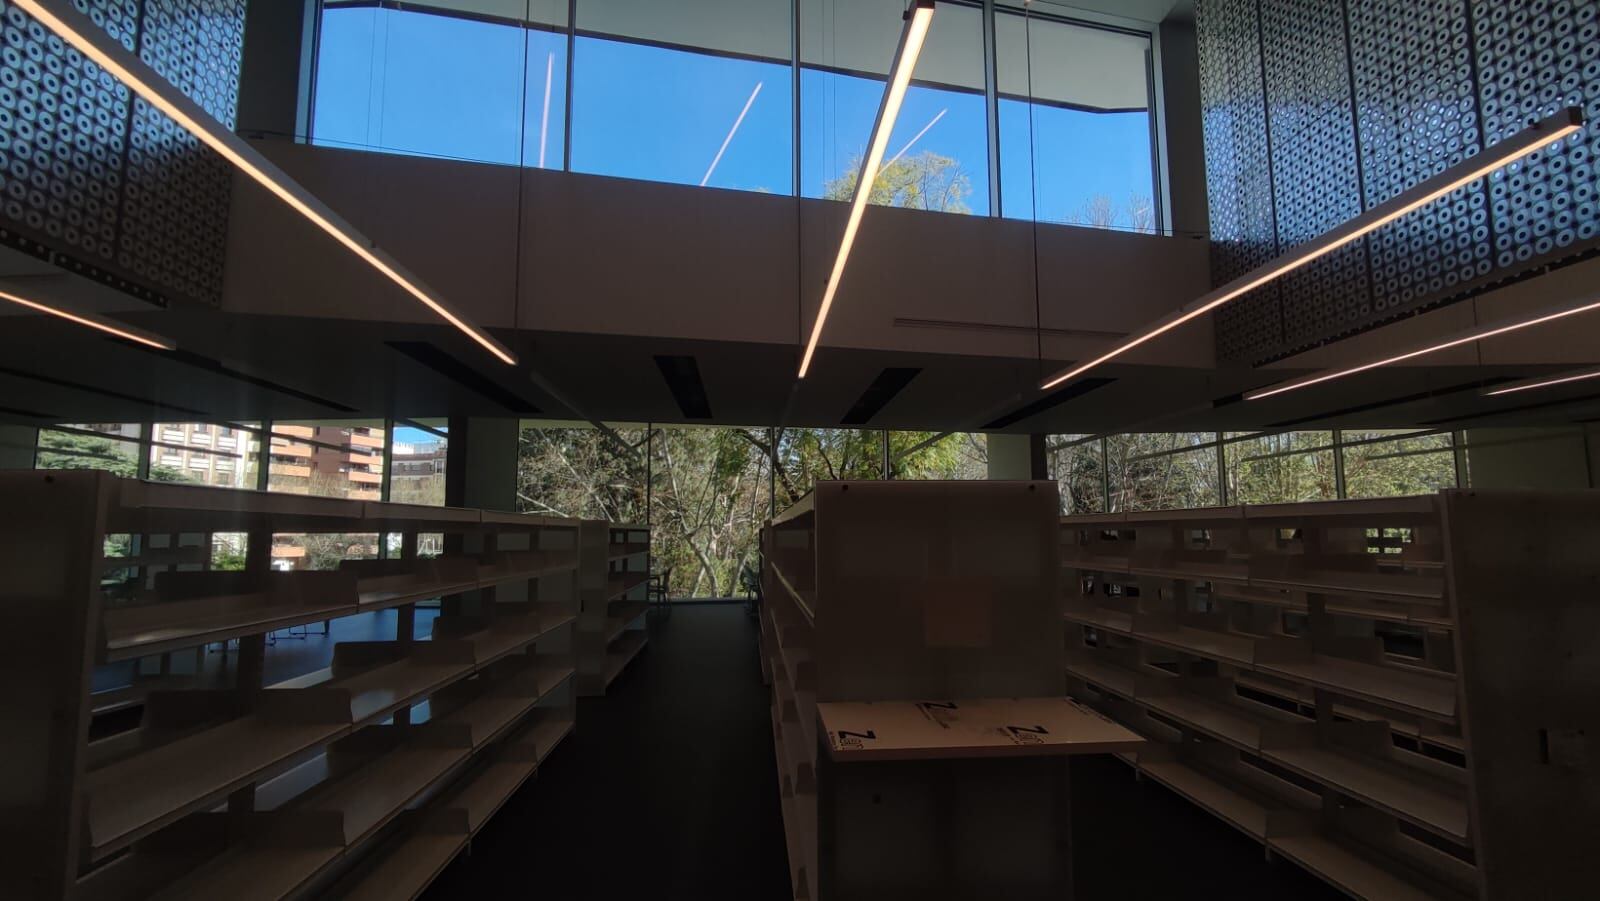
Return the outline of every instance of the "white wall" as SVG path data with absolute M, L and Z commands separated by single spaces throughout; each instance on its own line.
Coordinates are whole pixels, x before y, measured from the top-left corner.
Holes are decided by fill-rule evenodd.
M 33 427 L 10 425 L 0 425 L 0 470 L 17 469 L 30 469 L 35 465 L 35 449 L 39 431 Z
M 1563 490 L 1592 488 L 1599 484 L 1595 480 L 1600 460 L 1596 445 L 1600 432 L 1591 426 L 1587 433 L 1580 427 L 1564 429 L 1479 429 L 1466 433 L 1469 480 L 1470 487 L 1482 489 L 1538 489 Z
M 547 171 L 361 152 L 266 141 L 258 147 L 475 321 L 487 327 L 785 344 L 798 343 L 820 301 L 848 210 L 845 204 Z M 1046 329 L 1089 332 L 1046 337 L 1044 355 L 1066 360 L 1105 346 L 1107 332 L 1127 332 L 1171 311 L 1206 289 L 1208 269 L 1206 242 L 1058 226 L 1040 226 L 1037 289 L 1031 223 L 874 207 L 867 216 L 825 337 L 829 346 L 1034 358 L 1036 309 Z M 431 315 L 258 187 L 236 178 L 223 306 L 226 311 L 411 322 L 431 321 Z M 1153 342 L 1129 360 L 1210 367 L 1214 357 L 1208 322 L 1172 342 Z M 896 326 L 895 319 L 941 319 L 981 326 L 959 330 Z

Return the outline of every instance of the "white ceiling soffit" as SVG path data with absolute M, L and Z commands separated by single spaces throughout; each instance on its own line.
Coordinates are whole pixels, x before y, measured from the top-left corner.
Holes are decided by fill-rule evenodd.
M 791 12 L 789 0 L 693 0 L 689 2 L 665 2 L 653 0 L 578 0 L 576 26 L 581 32 L 595 32 L 637 39 L 787 61 L 790 57 Z M 887 51 L 892 54 L 898 34 L 898 27 Z
M 903 14 L 907 4 L 901 0 L 807 0 L 800 8 L 800 53 L 803 64 L 887 77 L 905 24 Z M 939 3 L 913 79 L 980 91 L 984 90 L 982 13 L 978 8 Z
M 565 28 L 567 21 L 567 0 L 406 0 L 407 8 L 428 8 L 503 19 L 520 20 Z M 371 8 L 369 0 L 325 0 L 326 8 L 337 8 L 341 6 L 351 6 L 359 8 Z
M 1007 6 L 1019 8 L 1029 6 L 1035 11 L 1071 17 L 1076 13 L 1085 13 L 1150 24 L 1161 23 L 1179 4 L 1178 0 L 1030 0 L 997 0 L 997 6 Z
M 1094 110 L 1144 110 L 1148 104 L 1148 73 L 1146 56 L 1150 41 L 1145 37 L 1105 29 L 1026 19 L 1019 15 L 996 15 L 996 29 L 998 90 L 1004 95 L 1023 96 Z M 1031 93 L 1027 65 L 1031 55 L 1032 65 Z

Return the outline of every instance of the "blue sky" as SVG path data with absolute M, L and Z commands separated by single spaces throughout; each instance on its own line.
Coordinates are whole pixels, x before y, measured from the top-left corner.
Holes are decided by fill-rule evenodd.
M 321 143 L 530 166 L 563 167 L 567 50 L 566 35 L 449 17 L 368 7 L 324 12 L 313 128 L 314 139 Z M 792 87 L 790 66 L 579 36 L 574 49 L 570 167 L 573 171 L 699 185 L 716 161 L 708 186 L 792 194 Z M 1022 101 L 1002 100 L 1000 114 L 1002 212 L 1009 217 L 1033 218 L 1035 194 L 1030 169 L 1037 172 L 1041 219 L 1071 220 L 1094 194 L 1105 195 L 1123 222 L 1132 195 L 1152 195 L 1148 118 L 1143 112 L 1103 114 L 1040 106 L 1031 107 Z M 875 80 L 805 68 L 801 75 L 801 194 L 820 197 L 827 182 L 850 170 L 864 149 L 884 85 Z M 966 203 L 974 213 L 990 213 L 985 113 L 982 95 L 914 86 L 909 93 L 888 145 L 891 157 L 916 138 L 908 154 L 930 151 L 955 160 L 971 184 Z M 718 152 L 748 101 L 749 110 L 718 160 Z

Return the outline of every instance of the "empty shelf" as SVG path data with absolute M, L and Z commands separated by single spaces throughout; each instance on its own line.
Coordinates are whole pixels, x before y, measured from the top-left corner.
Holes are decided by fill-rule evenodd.
M 314 877 L 342 854 L 342 848 L 335 846 L 300 846 L 286 842 L 278 845 L 246 845 L 226 852 L 154 896 L 159 901 L 178 901 L 185 898 L 206 901 L 222 897 L 244 901 L 275 901 L 295 895 Z
M 528 551 L 503 551 L 496 554 L 490 561 L 479 564 L 476 574 L 480 587 L 491 587 L 495 585 L 526 580 L 572 569 L 578 565 L 577 551 L 569 550 L 532 550 Z
M 646 644 L 647 636 L 643 631 L 637 630 L 623 635 L 608 646 L 606 654 L 605 671 L 605 683 L 608 687 L 627 665 Z
M 1263 720 L 1234 704 L 1206 699 L 1193 695 L 1173 692 L 1137 697 L 1137 701 L 1151 710 L 1206 734 L 1239 747 L 1254 751 L 1260 749 Z
M 1394 667 L 1317 654 L 1312 660 L 1304 662 L 1280 662 L 1263 665 L 1259 668 L 1266 673 L 1307 683 L 1362 700 L 1406 711 L 1431 719 L 1453 721 L 1457 709 L 1455 680 L 1447 675 L 1435 676 Z
M 394 846 L 356 883 L 340 896 L 345 901 L 414 901 L 466 845 L 469 835 L 465 832 L 432 831 L 419 829 Z
M 503 755 L 498 759 L 492 760 L 469 777 L 467 783 L 452 797 L 447 806 L 464 809 L 467 813 L 467 821 L 472 834 L 476 834 L 499 809 L 534 773 L 537 765 L 533 759 L 525 759 L 517 755 Z
M 1147 761 L 1140 759 L 1136 765 L 1140 771 L 1209 812 L 1258 840 L 1265 839 L 1269 809 L 1247 795 L 1179 761 Z
M 648 581 L 649 575 L 643 572 L 636 573 L 624 573 L 617 577 L 610 578 L 607 585 L 608 599 L 615 599 L 619 598 Z
M 244 717 L 132 756 L 87 774 L 88 822 L 93 859 L 98 859 L 264 775 L 276 767 L 348 730 L 344 724 L 301 724 L 270 721 L 258 716 Z
M 1267 843 L 1273 850 L 1358 898 L 1382 899 L 1386 901 L 1439 901 L 1436 893 L 1420 889 L 1399 875 L 1323 836 L 1316 834 L 1274 837 Z
M 649 604 L 643 601 L 635 601 L 617 602 L 610 602 L 608 607 L 607 630 L 606 637 L 608 642 L 613 641 L 631 625 L 648 612 Z
M 611 543 L 609 550 L 609 559 L 614 561 L 627 558 L 634 555 L 646 553 L 649 549 L 649 543 Z
M 461 637 L 472 642 L 477 665 L 481 666 L 505 656 L 519 651 L 555 630 L 575 620 L 575 616 L 569 613 L 536 613 L 523 616 L 506 617 L 493 620 L 488 628 Z
M 518 743 L 534 748 L 536 761 L 542 763 L 560 742 L 572 733 L 575 723 L 570 708 L 544 708 L 535 712 Z
M 1065 619 L 1070 622 L 1088 626 L 1121 635 L 1131 635 L 1133 616 L 1131 612 L 1097 606 L 1069 605 L 1064 615 Z
M 346 845 L 354 846 L 397 815 L 426 789 L 440 779 L 453 767 L 465 761 L 470 752 L 470 748 L 429 746 L 415 739 L 376 756 L 373 760 L 320 791 L 299 809 L 342 813 Z
M 1262 755 L 1273 762 L 1330 786 L 1365 803 L 1391 812 L 1419 826 L 1465 845 L 1468 841 L 1468 812 L 1464 789 L 1452 794 L 1421 772 L 1407 772 L 1401 765 L 1372 760 L 1330 749 L 1314 748 L 1267 749 Z
M 1098 686 L 1114 694 L 1129 698 L 1133 697 L 1138 677 L 1133 671 L 1117 666 L 1090 659 L 1069 661 L 1066 668 L 1069 675 Z
M 157 575 L 158 601 L 106 609 L 103 615 L 107 661 L 125 660 L 348 615 L 356 612 L 355 582 L 350 576 L 329 572 L 280 573 L 259 575 L 236 572 L 164 572 Z
M 1180 625 L 1172 629 L 1152 630 L 1140 629 L 1135 637 L 1145 641 L 1206 658 L 1247 665 L 1251 665 L 1256 660 L 1257 637 L 1236 633 L 1215 631 Z
M 430 662 L 414 658 L 405 658 L 331 683 L 351 692 L 351 718 L 354 723 L 360 724 L 382 717 L 443 686 L 470 673 L 473 668 L 467 664 Z

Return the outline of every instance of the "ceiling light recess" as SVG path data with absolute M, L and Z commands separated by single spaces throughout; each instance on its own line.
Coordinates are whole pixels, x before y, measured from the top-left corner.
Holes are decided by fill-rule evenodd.
M 1571 106 L 1547 118 L 1346 221 L 1320 237 L 1300 245 L 1180 308 L 1105 354 L 1045 378 L 1040 389 L 1050 389 L 1162 335 L 1292 271 L 1326 255 L 1426 205 L 1456 189 L 1582 129 L 1585 120 L 1580 108 Z
M 0 290 L 0 299 L 35 311 L 53 316 L 158 350 L 169 351 L 176 349 L 176 345 L 173 341 L 152 333 L 132 327 L 96 314 L 85 312 L 74 312 L 23 297 L 8 290 Z
M 1590 301 L 1579 305 L 1559 308 L 1548 308 L 1533 315 L 1512 320 L 1503 320 L 1469 329 L 1452 337 L 1440 340 L 1409 351 L 1385 357 L 1350 367 L 1327 370 L 1303 377 L 1245 393 L 1245 400 L 1258 400 L 1441 351 L 1451 348 L 1592 311 L 1600 310 L 1600 301 Z
M 232 132 L 72 6 L 68 0 L 15 0 L 15 5 L 108 72 L 145 100 L 413 297 L 505 363 L 514 365 L 518 360 L 510 350 L 484 331 L 467 321 L 401 265 L 237 135 Z
M 1507 385 L 1499 386 L 1484 392 L 1484 396 L 1498 396 L 1593 379 L 1600 378 L 1600 369 L 1591 369 L 1514 382 Z
M 836 260 L 827 283 L 823 298 L 800 365 L 799 378 L 806 376 L 836 294 L 854 242 L 890 137 L 933 18 L 934 0 L 914 0 L 904 15 L 906 20 L 891 68 L 891 78 L 887 85 L 877 114 L 868 152 L 862 162 L 849 215 Z

